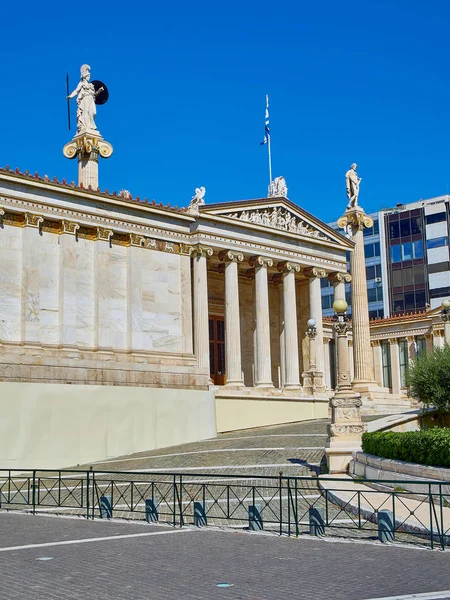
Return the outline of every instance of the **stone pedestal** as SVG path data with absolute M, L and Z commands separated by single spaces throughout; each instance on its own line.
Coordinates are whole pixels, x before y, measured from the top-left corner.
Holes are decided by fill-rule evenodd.
M 367 290 L 363 229 L 373 227 L 373 220 L 367 215 L 361 207 L 357 206 L 347 210 L 338 221 L 338 226 L 346 229 L 355 244 L 354 250 L 350 256 L 352 303 L 352 329 L 354 368 L 353 390 L 368 397 L 381 391 L 375 379 L 373 359 L 370 341 L 370 335 Z
M 108 158 L 113 154 L 113 149 L 112 145 L 104 140 L 98 131 L 85 131 L 75 135 L 72 141 L 65 145 L 63 149 L 63 154 L 70 159 L 78 158 L 78 185 L 82 185 L 84 188 L 96 190 L 99 186 L 98 169 L 98 162 L 99 156 L 103 158 Z
M 323 372 L 318 370 L 317 365 L 317 358 L 316 344 L 318 343 L 317 338 L 317 331 L 315 327 L 313 328 L 308 328 L 306 334 L 309 339 L 309 354 L 310 358 L 309 363 L 308 370 L 302 373 L 303 383 L 303 393 L 309 395 L 322 394 L 325 392 L 325 388 L 323 380 Z

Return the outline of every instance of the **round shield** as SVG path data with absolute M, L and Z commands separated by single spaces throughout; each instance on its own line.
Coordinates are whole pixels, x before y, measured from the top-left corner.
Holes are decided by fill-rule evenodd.
M 95 102 L 97 105 L 101 105 L 105 104 L 108 100 L 109 94 L 108 90 L 105 84 L 98 80 L 93 80 L 91 83 L 93 84 L 96 93 Z

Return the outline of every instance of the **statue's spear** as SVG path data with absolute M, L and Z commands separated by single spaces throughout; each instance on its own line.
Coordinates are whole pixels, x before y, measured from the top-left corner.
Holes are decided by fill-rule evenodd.
M 70 115 L 70 100 L 68 97 L 70 92 L 69 91 L 69 76 L 67 72 L 66 77 L 66 86 L 67 92 L 66 97 L 67 95 L 68 116 L 68 126 L 69 132 L 71 128 Z

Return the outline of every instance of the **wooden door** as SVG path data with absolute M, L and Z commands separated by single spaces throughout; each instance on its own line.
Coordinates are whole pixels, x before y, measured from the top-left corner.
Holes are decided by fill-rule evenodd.
M 213 317 L 209 317 L 209 337 L 210 359 L 210 375 L 212 380 L 215 385 L 225 385 L 225 330 L 224 319 L 220 317 Z

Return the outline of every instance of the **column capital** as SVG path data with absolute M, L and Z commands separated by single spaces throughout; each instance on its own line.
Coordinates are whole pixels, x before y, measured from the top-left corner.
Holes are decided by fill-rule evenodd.
M 299 273 L 301 269 L 299 265 L 291 262 L 289 261 L 282 261 L 277 264 L 277 270 L 281 273 L 288 273 L 290 272 Z
M 410 335 L 411 336 L 406 336 L 406 340 L 410 343 L 414 343 L 415 341 L 415 337 Z
M 219 254 L 218 256 L 220 261 L 227 262 L 242 262 L 244 258 L 243 254 L 239 252 L 231 250 L 222 250 Z
M 42 216 L 29 213 L 25 213 L 25 227 L 28 227 L 39 228 L 41 223 L 45 220 Z
M 340 283 L 350 283 L 352 279 L 351 275 L 349 273 L 335 272 L 328 274 L 328 275 L 327 279 L 335 286 Z
M 311 279 L 316 278 L 321 278 L 325 277 L 326 273 L 325 270 L 315 267 L 308 267 L 303 270 L 303 273 L 306 277 Z
M 381 345 L 381 341 L 377 339 L 373 340 L 371 340 L 371 343 L 372 347 L 380 346 Z
M 140 247 L 144 246 L 145 242 L 145 237 L 142 236 L 138 234 L 130 233 L 130 245 Z
M 270 258 L 262 256 L 254 256 L 249 258 L 249 264 L 250 266 L 255 268 L 264 267 L 272 267 L 273 265 L 273 260 Z
M 111 238 L 114 234 L 114 232 L 110 229 L 99 227 L 97 227 L 97 240 L 107 241 L 109 242 Z
M 372 227 L 374 223 L 373 219 L 365 213 L 361 207 L 354 207 L 354 208 L 347 210 L 342 217 L 339 218 L 337 222 L 338 227 L 344 229 L 350 228 L 352 234 L 359 230 Z
M 63 234 L 76 235 L 77 232 L 80 227 L 81 226 L 77 223 L 70 221 L 66 220 L 62 220 L 61 225 L 62 223 L 62 228 L 60 233 Z
M 325 337 L 323 339 L 323 343 L 327 345 L 329 345 L 331 341 L 331 338 Z
M 191 256 L 196 257 L 204 256 L 208 258 L 209 256 L 210 258 L 213 254 L 213 249 L 209 247 L 205 246 L 198 245 L 190 248 L 190 252 Z
M 391 346 L 392 345 L 398 345 L 398 340 L 399 342 L 398 338 L 394 337 L 393 338 L 389 338 L 388 340 Z

